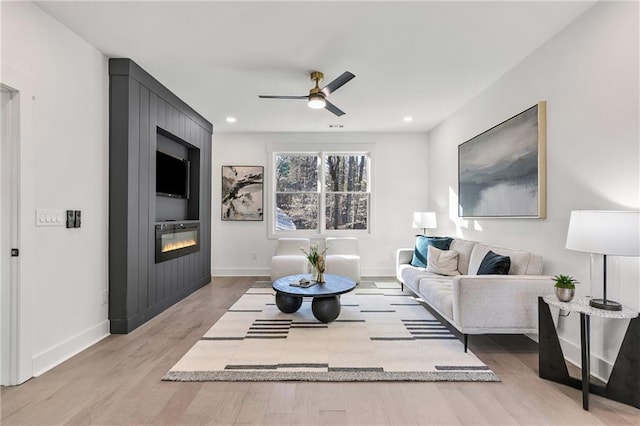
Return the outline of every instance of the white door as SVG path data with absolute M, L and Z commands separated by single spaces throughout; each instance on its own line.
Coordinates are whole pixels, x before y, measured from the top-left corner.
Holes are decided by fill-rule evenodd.
M 1 366 L 0 375 L 2 385 L 15 385 L 23 382 L 30 378 L 29 368 L 25 371 L 25 366 L 21 366 L 19 310 L 20 305 L 19 266 L 19 149 L 19 99 L 18 92 L 0 83 L 1 99 L 0 130 L 0 173 L 1 177 L 0 194 L 0 268 L 1 290 L 0 294 L 1 314 L 1 343 L 0 362 Z

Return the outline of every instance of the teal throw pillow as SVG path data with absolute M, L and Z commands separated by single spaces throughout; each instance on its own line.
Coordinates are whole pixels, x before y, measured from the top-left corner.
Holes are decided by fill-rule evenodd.
M 449 237 L 432 237 L 420 235 L 417 235 L 413 257 L 411 263 L 412 266 L 418 267 L 427 268 L 427 254 L 429 246 L 433 246 L 441 250 L 448 250 L 453 239 Z
M 510 258 L 506 256 L 499 255 L 490 250 L 485 256 L 482 261 L 480 265 L 478 270 L 477 275 L 508 275 L 510 268 Z

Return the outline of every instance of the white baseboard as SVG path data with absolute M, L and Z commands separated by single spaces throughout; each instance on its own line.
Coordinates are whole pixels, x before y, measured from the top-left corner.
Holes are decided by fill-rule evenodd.
M 361 269 L 361 275 L 364 277 L 395 277 L 396 273 L 395 268 L 391 267 L 366 267 Z
M 612 363 L 609 362 L 592 354 L 590 362 L 591 362 L 590 369 L 591 375 L 606 383 L 613 367 Z M 569 341 L 559 336 L 559 339 L 565 360 L 576 367 L 581 368 L 581 354 L 580 347 Z M 525 336 L 539 344 L 539 336 L 526 334 Z
M 239 267 L 237 268 L 212 268 L 211 275 L 215 277 L 244 276 L 270 276 L 271 272 L 270 268 L 247 268 Z M 370 276 L 375 277 L 395 277 L 395 268 L 374 267 L 372 268 L 363 268 L 361 272 L 362 276 L 366 277 Z
M 270 276 L 271 271 L 270 268 L 247 268 L 239 267 L 237 268 L 212 268 L 211 275 L 215 277 L 244 276 Z
M 613 367 L 612 363 L 601 358 L 595 355 L 591 354 L 590 361 L 590 371 L 591 375 L 606 383 Z M 559 336 L 559 339 L 565 360 L 577 367 L 581 369 L 581 353 L 580 346 L 573 343 Z
M 33 364 L 33 376 L 37 377 L 72 357 L 101 340 L 110 335 L 109 330 L 109 321 L 104 321 L 40 353 L 34 356 L 32 360 Z

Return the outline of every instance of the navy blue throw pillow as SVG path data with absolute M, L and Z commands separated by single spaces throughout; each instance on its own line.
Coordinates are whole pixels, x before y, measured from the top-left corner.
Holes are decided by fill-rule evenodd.
M 482 261 L 480 265 L 478 270 L 477 275 L 508 275 L 511 265 L 509 256 L 502 256 L 495 253 L 493 251 L 489 251 L 485 256 Z
M 412 266 L 426 268 L 427 266 L 427 252 L 429 246 L 433 246 L 441 250 L 448 250 L 453 239 L 449 237 L 430 237 L 421 235 L 417 235 L 413 257 L 411 263 Z

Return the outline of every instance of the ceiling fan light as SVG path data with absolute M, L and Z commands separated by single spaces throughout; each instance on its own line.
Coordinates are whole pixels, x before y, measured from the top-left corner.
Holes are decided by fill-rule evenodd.
M 309 96 L 308 106 L 313 109 L 320 109 L 325 108 L 326 104 L 324 97 L 320 95 L 316 94 Z

